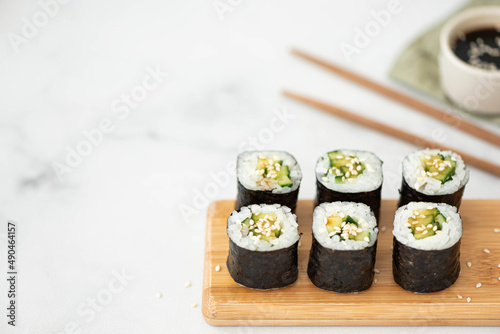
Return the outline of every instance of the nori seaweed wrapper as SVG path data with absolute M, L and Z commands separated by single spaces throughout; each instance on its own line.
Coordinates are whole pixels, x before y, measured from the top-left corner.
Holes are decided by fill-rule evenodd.
M 400 192 L 400 198 L 398 204 L 398 208 L 411 202 L 420 202 L 441 203 L 445 203 L 454 206 L 459 209 L 464 191 L 465 185 L 459 189 L 455 192 L 450 194 L 440 195 L 427 195 L 412 188 L 408 184 L 403 176 L 402 180 L 402 184 Z
M 451 286 L 457 279 L 460 273 L 460 248 L 461 238 L 456 244 L 449 248 L 441 250 L 422 250 L 407 246 L 403 244 L 395 238 L 393 240 L 393 273 L 395 282 L 407 291 L 421 293 L 441 291 Z
M 319 288 L 326 290 L 344 293 L 364 291 L 370 287 L 373 281 L 377 241 L 373 245 L 360 250 L 336 250 L 324 247 L 317 241 L 313 234 L 312 239 L 312 244 L 307 272 L 312 283 Z
M 345 201 L 351 202 L 362 203 L 368 205 L 372 210 L 377 220 L 377 225 L 379 218 L 380 213 L 381 197 L 381 193 L 382 185 L 376 189 L 372 191 L 366 192 L 348 193 L 344 192 L 339 192 L 328 188 L 324 185 L 316 177 L 317 193 L 315 201 L 315 207 L 322 203 L 328 202 Z
M 235 207 L 235 210 L 239 211 L 242 207 L 247 206 L 253 204 L 280 204 L 289 207 L 294 214 L 296 208 L 299 190 L 300 186 L 293 191 L 286 193 L 274 193 L 271 191 L 251 190 L 244 187 L 238 179 L 237 183 L 238 191 Z
M 297 253 L 298 241 L 288 247 L 272 251 L 254 251 L 242 248 L 235 243 L 229 237 L 229 252 L 226 265 L 231 276 L 235 282 L 250 288 L 261 289 L 270 289 L 284 287 L 295 282 L 298 276 L 298 257 Z

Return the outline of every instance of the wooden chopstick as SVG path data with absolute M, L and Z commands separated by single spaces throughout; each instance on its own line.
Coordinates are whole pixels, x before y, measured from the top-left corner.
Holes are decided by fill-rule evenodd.
M 295 49 L 291 49 L 293 54 L 331 71 L 353 82 L 358 84 L 398 102 L 437 119 L 461 130 L 471 135 L 489 142 L 500 147 L 500 136 L 486 129 L 469 122 L 462 118 L 446 112 L 414 98 L 408 95 L 402 93 L 345 69 L 326 61 L 320 59 L 305 52 Z
M 456 150 L 443 145 L 438 144 L 432 141 L 392 127 L 365 117 L 326 103 L 318 101 L 302 95 L 285 90 L 283 94 L 288 97 L 335 115 L 364 126 L 378 131 L 421 147 L 435 148 L 443 150 L 450 150 L 459 154 L 466 163 L 488 172 L 497 176 L 500 176 L 500 166 L 490 162 Z

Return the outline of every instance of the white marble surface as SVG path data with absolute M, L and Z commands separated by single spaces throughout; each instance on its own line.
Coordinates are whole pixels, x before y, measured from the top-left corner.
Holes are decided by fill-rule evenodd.
M 467 152 L 485 156 L 500 164 L 500 150 L 329 74 L 289 55 L 290 46 L 300 46 L 401 90 L 407 90 L 386 78 L 387 69 L 403 46 L 460 5 L 463 1 L 401 1 L 402 11 L 348 63 L 338 46 L 343 42 L 352 43 L 355 31 L 373 19 L 369 12 L 386 8 L 388 1 L 220 1 L 234 5 L 220 18 L 211 1 L 73 1 L 61 5 L 45 23 L 38 2 L 0 2 L 0 153 L 0 260 L 2 271 L 6 272 L 6 220 L 16 220 L 18 227 L 18 327 L 11 328 L 2 314 L 0 332 L 14 333 L 330 333 L 332 328 L 215 328 L 204 323 L 200 307 L 192 308 L 192 303 L 201 304 L 206 202 L 236 197 L 235 179 L 224 171 L 253 136 L 260 135 L 257 145 L 291 151 L 301 164 L 305 175 L 299 198 L 314 198 L 314 163 L 319 154 L 336 146 L 373 150 L 385 161 L 383 198 L 396 198 L 400 177 L 400 159 L 414 147 L 282 98 L 279 90 L 287 88 L 310 94 L 420 135 L 436 138 Z M 464 198 L 500 198 L 500 179 L 473 168 Z M 335 328 L 336 333 L 467 333 L 473 328 L 391 328 Z M 34 14 L 42 28 L 23 31 L 30 36 L 13 48 L 13 34 L 21 35 L 25 18 L 32 23 Z M 69 150 L 88 150 L 82 160 L 73 157 L 71 170 L 54 171 L 54 163 L 65 164 Z M 277 110 L 291 114 L 284 124 L 272 120 Z M 7 303 L 5 279 L 0 284 L 2 310 Z M 96 145 L 86 146 L 84 131 L 93 133 Z M 140 101 L 130 101 L 128 106 L 120 100 L 133 92 Z M 124 270 L 128 276 L 120 281 L 115 276 Z M 147 75 L 159 68 L 155 81 Z M 498 332 L 496 328 L 485 328 L 482 333 Z M 213 175 L 219 175 L 219 182 L 214 188 Z M 192 208 L 189 214 L 181 214 L 188 207 Z M 193 285 L 184 289 L 186 280 Z

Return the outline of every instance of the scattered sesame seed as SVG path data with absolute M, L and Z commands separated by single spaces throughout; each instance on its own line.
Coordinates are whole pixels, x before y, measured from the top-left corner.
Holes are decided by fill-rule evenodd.
M 470 303 L 471 302 L 471 298 L 469 296 L 467 299 L 467 303 Z
M 163 296 L 161 292 L 157 292 L 156 295 L 157 298 L 162 298 Z
M 189 282 L 185 282 L 184 285 L 184 287 L 187 288 L 191 286 L 191 282 L 187 281 Z
M 495 233 L 500 233 L 500 228 L 496 228 L 492 231 Z
M 498 264 L 498 268 L 500 268 L 500 264 Z
M 373 270 L 375 273 L 380 273 L 380 270 L 376 268 Z
M 215 268 L 216 273 L 217 272 L 220 272 L 221 268 L 220 264 L 219 266 L 218 264 Z
M 195 308 L 199 305 L 197 303 L 193 303 L 191 306 L 193 308 Z
M 386 226 L 382 226 L 381 231 L 381 232 L 385 232 L 386 230 Z
M 464 296 L 458 295 L 457 294 L 458 299 L 462 299 L 463 297 Z
M 483 249 L 484 253 L 490 254 L 491 253 L 489 249 L 484 249 L 484 251 Z
M 299 240 L 298 245 L 300 248 L 302 245 L 302 244 Z
M 378 279 L 376 278 L 374 278 L 373 282 L 376 283 L 378 282 Z
M 476 286 L 476 288 L 479 288 L 483 285 L 481 283 L 477 283 Z
M 468 268 L 469 266 L 469 269 L 472 265 L 472 263 L 471 262 L 467 262 L 466 264 Z

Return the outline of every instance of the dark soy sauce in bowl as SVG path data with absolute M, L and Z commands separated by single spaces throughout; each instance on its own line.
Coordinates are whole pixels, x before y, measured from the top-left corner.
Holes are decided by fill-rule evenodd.
M 486 70 L 500 70 L 500 29 L 496 28 L 484 28 L 486 29 L 476 30 L 470 32 L 459 34 L 458 38 L 452 48 L 456 56 L 469 65 Z

